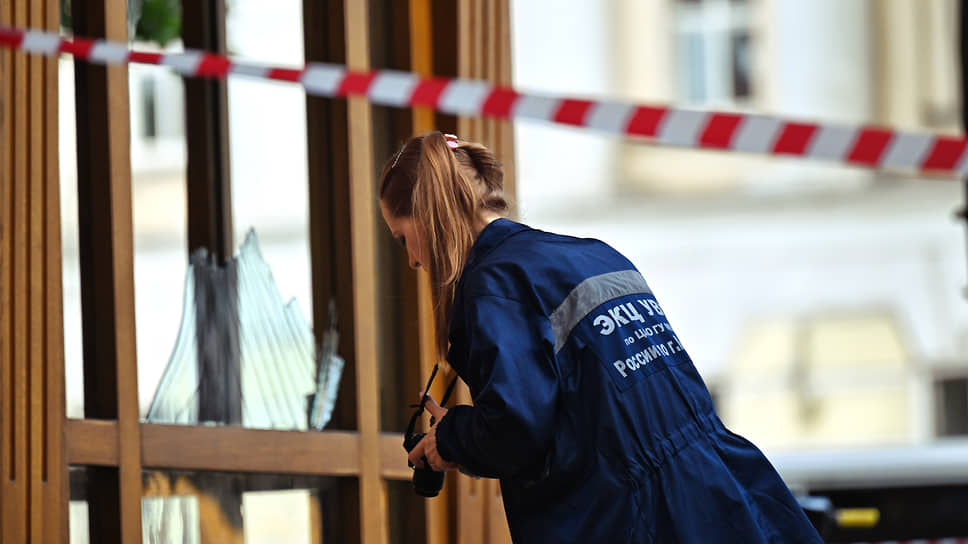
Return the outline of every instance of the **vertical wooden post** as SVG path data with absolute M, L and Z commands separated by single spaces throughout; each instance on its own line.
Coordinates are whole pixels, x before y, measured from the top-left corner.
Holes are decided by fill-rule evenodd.
M 43 249 L 45 253 L 43 284 L 45 319 L 43 335 L 46 347 L 41 378 L 44 390 L 44 422 L 39 433 L 43 433 L 43 466 L 40 483 L 44 496 L 42 508 L 33 515 L 40 520 L 44 535 L 34 540 L 52 544 L 66 542 L 69 537 L 69 482 L 64 433 L 66 418 L 65 369 L 62 281 L 62 264 L 59 150 L 59 80 L 58 59 L 44 60 L 45 79 L 43 90 L 45 169 L 43 178 L 44 198 L 42 204 L 45 208 Z M 50 31 L 58 31 L 60 26 L 60 5 L 56 0 L 46 0 L 43 27 Z
M 410 306 L 417 308 L 414 328 L 414 339 L 417 344 L 417 357 L 420 367 L 419 379 L 420 387 L 429 379 L 433 366 L 437 362 L 436 339 L 429 276 L 425 273 L 414 273 L 404 270 L 408 284 L 404 290 Z M 432 8 L 430 0 L 410 0 L 409 5 L 410 70 L 424 76 L 435 76 L 434 51 L 435 22 L 432 17 Z M 425 516 L 426 540 L 427 544 L 443 544 L 448 541 L 451 525 L 448 513 L 448 505 L 452 501 L 454 480 L 451 476 L 449 484 L 445 485 L 437 499 L 425 501 Z M 437 129 L 435 125 L 435 112 L 427 107 L 415 107 L 412 116 L 412 133 L 418 134 Z M 442 376 L 434 385 L 434 395 L 439 401 L 444 390 L 444 382 L 449 382 L 450 376 L 445 381 Z M 452 48 L 457 44 L 438 43 L 437 47 Z M 436 21 L 440 25 L 450 25 L 451 21 Z
M 488 507 L 483 499 L 485 481 L 463 477 L 459 479 L 457 506 L 458 512 L 458 544 L 484 544 L 486 536 L 485 513 Z M 460 0 L 457 5 L 458 35 L 458 57 L 457 68 L 458 76 L 464 78 L 481 77 L 479 44 L 480 27 L 483 23 L 480 11 L 480 3 L 473 0 Z M 458 135 L 465 140 L 477 141 L 489 145 L 481 139 L 483 135 L 479 129 L 480 119 L 458 118 Z M 459 403 L 468 403 L 472 400 L 468 388 L 461 383 L 456 395 Z
M 57 60 L 6 51 L 0 53 L 0 220 L 0 420 L 0 542 L 56 542 L 67 541 L 66 477 L 61 438 L 64 423 L 63 348 L 60 263 L 60 240 L 57 137 Z M 52 0 L 33 2 L 0 0 L 0 24 L 57 30 L 58 4 Z
M 341 340 L 340 353 L 346 362 L 329 429 L 357 430 L 357 356 L 355 352 L 356 322 L 352 317 L 354 313 L 352 263 L 350 236 L 349 203 L 348 125 L 346 101 L 306 95 L 309 196 L 309 231 L 313 297 L 313 318 L 318 344 L 322 341 L 322 333 L 330 323 L 328 308 L 331 301 L 335 303 Z M 344 0 L 303 0 L 303 13 L 305 55 L 307 63 L 317 61 L 343 64 L 346 60 L 346 45 L 344 17 Z M 330 488 L 320 492 L 320 507 L 325 513 L 323 527 L 324 541 L 345 542 L 359 542 L 361 523 L 360 485 L 355 481 L 340 479 Z
M 30 146 L 28 122 L 29 103 L 27 61 L 25 54 L 4 52 L 5 63 L 4 78 L 3 154 L 0 202 L 3 206 L 0 218 L 2 222 L 0 264 L 3 275 L 0 279 L 3 301 L 0 311 L 3 327 L 0 337 L 0 368 L 3 387 L 0 393 L 3 449 L 0 455 L 0 540 L 14 542 L 26 541 L 28 537 L 28 451 L 27 436 L 28 422 L 27 360 L 29 311 L 27 267 L 28 223 L 28 150 Z M 27 2 L 13 0 L 3 2 L 3 21 L 16 26 L 27 26 Z
M 227 97 L 227 81 L 184 77 L 187 156 L 187 207 L 189 255 L 200 248 L 206 248 L 216 264 L 223 265 L 231 258 L 233 251 L 233 230 Z M 198 398 L 199 421 L 242 425 L 242 395 L 238 317 L 237 280 L 233 267 L 218 276 L 225 285 L 215 285 L 204 270 L 196 269 L 195 292 L 196 309 L 207 309 L 196 322 L 196 335 L 198 339 L 197 359 L 199 383 Z M 222 510 L 214 517 L 204 516 L 200 519 L 202 542 L 243 543 L 242 494 L 230 478 L 201 476 L 194 480 L 204 498 Z M 226 54 L 225 0 L 201 0 L 182 4 L 182 38 L 186 48 Z
M 188 253 L 205 246 L 221 265 L 233 254 L 233 236 L 226 81 L 189 77 L 184 77 L 187 156 Z M 224 0 L 200 0 L 184 3 L 182 7 L 182 38 L 186 48 L 209 51 L 220 54 L 226 54 L 225 5 Z
M 348 318 L 353 312 L 351 293 L 351 250 L 349 242 L 349 201 L 347 182 L 349 176 L 346 101 L 306 95 L 309 190 L 309 206 L 310 250 L 313 286 L 313 312 L 315 329 L 321 333 L 329 323 L 328 305 L 331 300 L 336 303 L 341 339 L 340 351 L 346 361 L 346 369 L 341 380 L 340 390 L 329 427 L 335 429 L 356 429 L 356 373 L 348 371 L 355 367 L 355 353 L 347 347 L 354 334 L 354 321 Z M 307 63 L 316 61 L 343 64 L 346 58 L 344 29 L 343 0 L 305 0 L 303 6 L 305 53 Z
M 355 325 L 354 350 L 356 357 L 357 395 L 357 410 L 361 447 L 360 495 L 361 513 L 361 541 L 365 544 L 379 544 L 387 542 L 387 503 L 386 484 L 380 473 L 380 420 L 379 369 L 376 358 L 377 310 L 376 304 L 375 253 L 376 200 L 373 184 L 372 128 L 370 104 L 364 97 L 353 97 L 348 99 L 350 187 L 349 195 L 352 254 L 354 318 Z M 369 69 L 369 23 L 367 3 L 349 0 L 344 3 L 347 65 L 350 70 L 364 71 Z
M 75 66 L 75 86 L 77 110 L 77 145 L 79 237 L 84 368 L 85 416 L 89 418 L 117 419 L 119 435 L 119 463 L 117 468 L 90 468 L 88 494 L 91 541 L 131 544 L 141 541 L 141 461 L 134 304 L 131 181 L 129 145 L 128 72 L 125 66 L 103 67 L 77 62 Z M 75 34 L 124 42 L 128 38 L 125 0 L 72 0 L 72 17 Z
M 32 129 L 31 146 L 30 258 L 31 278 L 31 362 L 29 373 L 31 404 L 31 421 L 30 540 L 36 542 L 60 542 L 67 539 L 67 469 L 63 454 L 63 427 L 65 420 L 60 221 L 58 152 L 58 60 L 34 57 L 30 61 L 32 102 L 30 112 Z M 30 26 L 57 32 L 59 25 L 59 6 L 56 1 L 31 2 Z
M 509 2 L 505 1 L 491 2 L 484 0 L 460 0 L 458 4 L 458 76 L 465 78 L 484 79 L 496 84 L 511 85 Z M 495 480 L 474 481 L 462 478 L 459 498 L 460 528 L 458 541 L 464 543 L 497 543 L 510 541 L 499 485 Z M 493 151 L 504 167 L 504 189 L 512 204 L 512 216 L 515 190 L 513 156 L 513 126 L 508 122 L 499 120 L 459 118 L 458 134 L 464 139 L 481 142 Z M 458 394 L 462 402 L 470 402 L 468 390 L 462 387 Z
M 482 79 L 501 85 L 511 85 L 510 18 L 509 1 L 490 2 L 485 0 L 459 0 L 459 61 L 458 73 L 460 77 Z M 460 118 L 458 127 L 459 133 L 465 139 L 479 141 L 489 147 L 503 164 L 505 193 L 512 197 L 512 216 L 514 212 L 515 179 L 513 136 L 513 125 L 508 121 L 493 119 L 480 119 Z

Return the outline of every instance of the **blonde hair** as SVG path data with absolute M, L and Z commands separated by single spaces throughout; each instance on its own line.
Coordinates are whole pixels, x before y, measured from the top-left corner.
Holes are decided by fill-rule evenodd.
M 429 263 L 423 263 L 430 276 L 435 319 L 438 358 L 443 359 L 447 353 L 450 316 L 457 282 L 462 274 L 471 248 L 475 241 L 475 226 L 480 212 L 485 210 L 504 215 L 509 208 L 503 192 L 503 173 L 501 165 L 484 145 L 449 138 L 438 131 L 411 138 L 386 164 L 380 177 L 379 199 L 393 216 L 411 218 L 426 246 Z

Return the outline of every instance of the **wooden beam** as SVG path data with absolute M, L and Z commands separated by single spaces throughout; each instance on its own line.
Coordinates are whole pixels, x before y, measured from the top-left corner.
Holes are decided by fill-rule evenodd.
M 336 430 L 357 430 L 357 359 L 353 347 L 355 328 L 352 283 L 348 182 L 349 178 L 346 101 L 306 95 L 308 177 L 309 231 L 313 300 L 313 318 L 318 344 L 322 341 L 322 334 L 330 324 L 329 306 L 331 302 L 335 305 L 341 342 L 339 351 L 346 361 L 329 428 Z M 345 49 L 344 0 L 303 0 L 303 30 L 306 62 L 318 61 L 340 64 L 345 63 Z M 324 540 L 336 542 L 360 542 L 360 520 L 359 481 L 342 479 L 335 484 L 335 489 L 320 493 L 320 507 L 325 511 Z
M 498 480 L 490 479 L 485 481 L 484 490 L 485 496 L 484 500 L 488 510 L 485 517 L 487 520 L 487 542 L 490 544 L 504 544 L 511 541 L 510 532 L 503 503 L 500 484 Z
M 44 195 L 45 216 L 43 249 L 45 253 L 43 285 L 45 292 L 45 340 L 44 369 L 41 379 L 43 384 L 45 413 L 43 429 L 43 470 L 41 482 L 44 497 L 42 509 L 36 515 L 43 520 L 44 533 L 41 541 L 49 543 L 66 542 L 69 538 L 69 476 L 65 453 L 64 426 L 66 422 L 65 361 L 64 350 L 63 299 L 59 149 L 59 59 L 53 58 L 44 60 L 44 144 L 45 148 Z M 46 0 L 43 27 L 56 33 L 60 27 L 60 6 L 57 0 Z
M 206 247 L 221 265 L 233 255 L 233 236 L 226 81 L 212 79 L 184 77 L 187 157 L 188 251 L 192 252 L 201 247 Z M 182 4 L 182 37 L 185 47 L 221 54 L 226 54 L 225 0 L 200 0 Z
M 301 432 L 247 429 L 235 426 L 209 427 L 152 424 L 144 423 L 142 427 L 143 450 L 143 466 L 154 468 L 212 471 L 308 474 L 338 476 L 353 476 L 359 473 L 360 439 L 357 433 L 345 431 Z
M 407 464 L 407 458 L 402 447 L 403 437 L 402 433 L 382 433 L 380 439 L 381 476 L 386 479 L 399 480 L 406 480 L 408 481 L 412 479 L 413 471 Z
M 366 544 L 381 544 L 388 541 L 387 526 L 387 502 L 386 485 L 380 474 L 380 412 L 379 379 L 375 337 L 378 331 L 376 302 L 375 249 L 376 202 L 373 186 L 373 172 L 371 106 L 364 97 L 347 98 L 349 127 L 348 140 L 354 144 L 349 147 L 349 188 L 354 310 L 354 351 L 356 358 L 357 396 L 357 415 L 359 424 L 361 447 L 360 494 L 361 508 L 361 543 Z M 368 3 L 349 0 L 344 3 L 347 67 L 352 70 L 363 71 L 370 69 Z
M 6 51 L 0 54 L 0 219 L 0 413 L 0 541 L 51 541 L 66 539 L 65 466 L 60 455 L 63 384 L 62 332 L 60 294 L 60 215 L 57 173 L 57 83 L 56 60 Z M 57 3 L 50 0 L 35 2 L 0 0 L 0 24 L 37 28 L 56 29 L 56 18 L 52 23 L 51 12 L 57 12 Z
M 514 147 L 514 130 L 513 123 L 502 120 L 490 120 L 494 128 L 494 136 L 497 143 L 498 158 L 502 163 L 504 175 L 504 192 L 508 196 L 511 208 L 509 212 L 512 217 L 518 214 L 516 194 L 516 165 Z M 497 3 L 496 13 L 497 21 L 493 42 L 498 53 L 495 60 L 497 64 L 494 74 L 494 82 L 509 87 L 512 83 L 511 26 L 510 0 L 503 0 Z
M 484 482 L 460 476 L 457 481 L 457 505 L 458 517 L 457 522 L 458 544 L 483 544 L 485 540 L 485 518 L 487 506 L 484 500 Z M 479 51 L 481 16 L 480 4 L 474 0 L 458 0 L 457 5 L 457 32 L 458 44 L 457 75 L 462 78 L 483 77 L 480 68 L 481 60 Z M 480 130 L 480 119 L 461 117 L 458 120 L 458 135 L 465 140 L 481 142 L 487 145 Z M 470 404 L 472 399 L 466 385 L 460 383 L 456 391 L 457 403 Z
M 14 340 L 13 328 L 16 321 L 13 317 L 12 254 L 13 243 L 10 235 L 13 231 L 13 175 L 14 133 L 13 120 L 15 95 L 13 74 L 14 52 L 8 48 L 0 51 L 0 542 L 22 537 L 22 533 L 14 534 L 17 512 L 13 509 L 20 497 L 14 494 L 10 483 L 14 478 L 13 467 L 16 457 L 16 447 L 13 435 L 15 407 L 12 348 Z M 0 0 L 0 24 L 13 26 L 14 22 L 12 0 Z
M 434 75 L 433 56 L 433 24 L 431 4 L 430 0 L 409 0 L 410 70 L 424 76 Z M 435 128 L 433 109 L 426 106 L 420 106 L 413 109 L 413 117 L 414 133 L 431 130 Z
M 29 87 L 26 56 L 21 53 L 6 55 L 4 79 L 4 120 L 2 173 L 0 199 L 4 209 L 0 212 L 2 249 L 0 259 L 3 306 L 0 311 L 3 327 L 0 337 L 0 368 L 3 387 L 0 393 L 3 414 L 0 465 L 0 540 L 18 542 L 28 540 L 29 483 L 28 466 L 28 387 L 27 383 L 29 304 L 28 295 L 28 211 L 29 207 L 28 166 L 30 142 L 29 125 Z M 27 7 L 24 1 L 3 1 L 1 16 L 4 23 L 16 26 L 27 26 Z
M 116 421 L 67 419 L 65 427 L 66 461 L 67 465 L 118 466 L 119 462 L 118 433 L 118 425 Z
M 360 441 L 358 433 L 345 431 L 301 432 L 249 429 L 232 426 L 221 427 L 170 425 L 141 423 L 142 466 L 159 469 L 204 470 L 254 473 L 297 474 L 323 476 L 357 476 L 360 471 Z M 66 465 L 118 466 L 118 424 L 114 421 L 68 419 L 65 423 Z M 402 433 L 381 433 L 379 439 L 380 474 L 384 479 L 409 480 L 413 474 L 400 450 L 403 439 Z
M 408 379 L 410 383 L 417 381 L 417 391 L 426 383 L 438 358 L 436 347 L 436 338 L 429 276 L 424 272 L 415 273 L 404 268 L 403 273 L 409 281 L 403 290 L 408 302 L 407 307 L 415 309 L 415 318 L 407 337 L 417 344 L 416 357 L 419 367 L 416 380 Z M 456 21 L 441 20 L 434 21 L 431 0 L 409 0 L 409 13 L 410 70 L 424 76 L 442 75 L 434 69 L 434 48 L 456 48 L 456 43 L 436 42 L 434 28 L 452 26 Z M 450 477 L 451 485 L 445 485 L 436 501 L 424 501 L 425 507 L 424 512 L 426 532 L 426 543 L 431 544 L 443 544 L 448 541 L 453 522 L 448 514 L 449 507 L 456 496 L 455 489 L 451 489 L 454 479 Z M 421 134 L 437 129 L 435 112 L 426 107 L 418 107 L 413 110 L 411 134 Z M 433 389 L 434 397 L 440 402 L 447 383 L 452 379 L 451 373 L 446 373 L 437 379 Z M 405 392 L 411 394 L 412 387 Z
M 46 186 L 44 176 L 45 165 L 44 118 L 45 94 L 43 90 L 43 58 L 34 55 L 27 58 L 28 112 L 28 176 L 26 183 L 28 194 L 28 207 L 26 211 L 27 237 L 27 266 L 28 290 L 26 297 L 30 310 L 24 317 L 28 331 L 26 368 L 29 430 L 27 439 L 28 447 L 28 541 L 40 541 L 43 537 L 43 519 L 40 513 L 43 508 L 44 437 L 46 401 L 43 380 L 45 368 L 45 293 L 37 287 L 44 285 L 44 254 Z M 31 2 L 28 7 L 28 27 L 43 27 L 44 2 Z
M 484 69 L 487 79 L 497 84 L 511 85 L 510 14 L 509 0 L 486 3 L 488 25 L 484 30 L 484 40 L 487 45 L 486 58 Z M 516 214 L 513 126 L 510 122 L 494 119 L 483 120 L 484 139 L 501 162 L 504 174 L 504 190 L 509 199 L 511 216 Z M 487 480 L 484 487 L 485 517 L 487 525 L 487 540 L 489 544 L 501 544 L 511 540 L 499 483 L 495 480 Z
M 458 5 L 458 75 L 465 78 L 484 79 L 497 84 L 509 85 L 511 75 L 509 2 L 505 0 L 494 2 L 483 0 L 459 0 Z M 487 543 L 508 542 L 510 538 L 499 487 L 495 481 L 476 481 L 461 477 L 458 481 L 459 543 Z M 461 117 L 458 122 L 458 134 L 464 139 L 480 142 L 489 147 L 504 166 L 504 189 L 512 206 L 513 215 L 514 198 L 513 127 L 507 121 Z M 457 390 L 460 402 L 470 402 L 470 394 L 463 385 Z
M 329 429 L 356 429 L 356 385 L 355 354 L 349 347 L 355 333 L 353 320 L 349 318 L 353 312 L 350 230 L 349 219 L 348 161 L 349 151 L 347 109 L 346 100 L 306 95 L 309 190 L 310 251 L 313 289 L 313 314 L 318 343 L 322 340 L 322 333 L 330 323 L 329 302 L 335 303 L 341 341 L 340 352 L 347 362 Z M 306 60 L 339 64 L 346 63 L 343 16 L 343 0 L 305 0 L 303 12 Z
M 117 468 L 90 469 L 88 497 L 91 539 L 99 542 L 133 544 L 141 541 L 141 473 L 133 276 L 133 247 L 127 68 L 123 66 L 102 67 L 75 62 L 79 233 L 85 397 L 85 415 L 90 418 L 118 420 L 119 464 Z M 127 40 L 126 0 L 72 0 L 72 21 L 77 35 L 123 42 Z
M 509 2 L 505 0 L 494 2 L 483 0 L 460 0 L 458 4 L 459 16 L 458 32 L 459 36 L 458 75 L 465 78 L 484 79 L 496 84 L 511 85 L 510 18 Z M 461 117 L 458 124 L 458 133 L 462 138 L 483 143 L 491 149 L 502 163 L 504 172 L 504 190 L 510 201 L 512 217 L 516 212 L 515 195 L 515 173 L 513 137 L 513 124 L 505 120 L 468 118 Z
M 30 539 L 34 541 L 60 541 L 67 538 L 67 468 L 62 456 L 62 427 L 64 419 L 64 377 L 60 224 L 58 149 L 58 107 L 57 60 L 33 56 L 28 63 L 31 102 L 30 107 L 30 242 L 29 246 L 30 288 L 30 364 L 28 370 L 30 405 Z M 51 0 L 30 3 L 29 23 L 31 27 L 56 31 L 59 27 L 59 3 Z

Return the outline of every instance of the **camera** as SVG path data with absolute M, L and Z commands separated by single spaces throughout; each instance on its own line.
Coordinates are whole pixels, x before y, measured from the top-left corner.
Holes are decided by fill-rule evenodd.
M 420 468 L 414 467 L 414 473 L 412 479 L 414 489 L 417 494 L 426 497 L 436 497 L 439 493 L 443 485 L 445 475 L 443 471 L 438 472 L 430 469 L 426 456 L 423 459 L 424 466 L 429 468 Z M 411 434 L 407 433 L 404 443 L 404 447 L 409 454 L 425 435 L 425 433 Z

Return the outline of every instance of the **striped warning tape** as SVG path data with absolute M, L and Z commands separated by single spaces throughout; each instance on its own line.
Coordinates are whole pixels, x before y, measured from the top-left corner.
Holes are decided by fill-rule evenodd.
M 54 56 L 65 53 L 92 63 L 108 65 L 135 63 L 167 66 L 182 75 L 221 79 L 233 74 L 302 84 L 308 94 L 329 97 L 362 96 L 376 104 L 401 107 L 424 106 L 446 113 L 472 117 L 539 120 L 589 128 L 671 146 L 757 153 L 843 163 L 867 168 L 912 171 L 926 175 L 949 176 L 968 174 L 968 142 L 965 138 L 897 131 L 883 127 L 822 124 L 762 115 L 702 111 L 601 100 L 589 100 L 521 92 L 479 80 L 424 77 L 414 73 L 390 70 L 352 71 L 341 65 L 312 63 L 300 69 L 264 66 L 192 49 L 179 53 L 160 53 L 131 50 L 125 43 L 79 38 L 66 38 L 54 33 L 0 26 L 0 46 L 33 54 Z
M 952 538 L 929 539 L 904 540 L 902 541 L 896 540 L 869 542 L 859 542 L 853 544 L 968 544 L 968 538 Z

